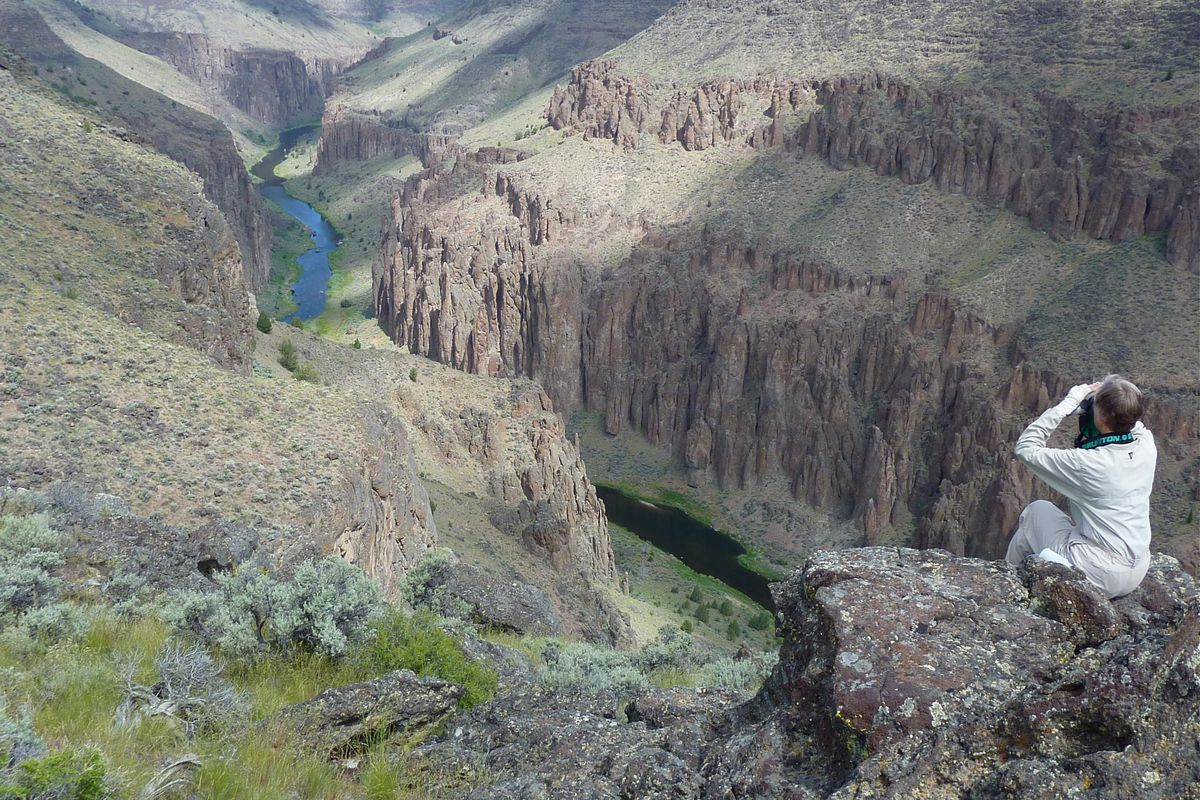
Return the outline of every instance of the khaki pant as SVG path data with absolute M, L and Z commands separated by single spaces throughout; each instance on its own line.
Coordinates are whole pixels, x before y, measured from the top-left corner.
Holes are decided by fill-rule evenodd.
M 1018 528 L 1009 544 L 1006 559 L 1010 564 L 1020 565 L 1027 556 L 1040 553 L 1044 549 L 1049 549 L 1066 559 L 1112 599 L 1132 592 L 1142 581 L 1149 567 L 1148 554 L 1131 563 L 1125 559 L 1094 543 L 1076 529 L 1070 517 L 1049 501 L 1039 500 L 1028 505 L 1020 516 Z

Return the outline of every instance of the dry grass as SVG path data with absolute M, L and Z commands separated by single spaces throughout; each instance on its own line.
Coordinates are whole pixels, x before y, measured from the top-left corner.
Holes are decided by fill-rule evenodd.
M 731 4 L 714 0 L 684 0 L 648 29 L 614 51 L 625 72 L 691 85 L 699 80 L 763 74 L 816 77 L 877 71 L 959 85 L 988 84 L 1033 90 L 1046 89 L 1093 104 L 1193 101 L 1200 90 L 1200 66 L 1196 44 L 1200 39 L 1200 13 L 1186 0 L 1091 2 L 1066 5 L 1048 0 L 1022 0 L 1012 3 L 967 3 L 939 0 L 922 4 L 803 0 L 753 0 Z

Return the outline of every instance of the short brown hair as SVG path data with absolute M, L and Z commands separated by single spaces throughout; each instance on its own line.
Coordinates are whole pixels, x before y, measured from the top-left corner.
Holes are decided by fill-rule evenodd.
M 1133 383 L 1119 375 L 1107 375 L 1095 395 L 1095 406 L 1107 427 L 1111 428 L 1112 432 L 1121 434 L 1130 432 L 1143 415 L 1143 401 L 1141 392 Z

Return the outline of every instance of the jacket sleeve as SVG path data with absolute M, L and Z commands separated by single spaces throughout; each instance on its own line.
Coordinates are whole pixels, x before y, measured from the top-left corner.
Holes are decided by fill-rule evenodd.
M 1030 468 L 1033 473 L 1053 489 L 1074 501 L 1086 498 L 1091 488 L 1086 473 L 1086 466 L 1080 458 L 1081 450 L 1049 448 L 1045 446 L 1049 437 L 1058 426 L 1066 414 L 1061 406 L 1055 406 L 1046 411 L 1026 428 L 1018 439 L 1014 449 L 1016 457 Z

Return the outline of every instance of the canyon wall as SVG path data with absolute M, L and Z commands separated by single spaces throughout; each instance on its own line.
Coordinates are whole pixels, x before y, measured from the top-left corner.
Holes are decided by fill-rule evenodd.
M 314 174 L 326 174 L 339 164 L 366 161 L 383 155 L 393 158 L 409 155 L 418 157 L 426 167 L 447 156 L 461 152 L 461 148 L 455 144 L 455 137 L 416 132 L 391 125 L 381 117 L 369 115 L 338 105 L 332 105 L 323 115 Z
M 126 37 L 130 45 L 168 63 L 209 91 L 219 95 L 254 118 L 273 127 L 282 127 L 319 116 L 334 75 L 349 65 L 340 61 L 303 55 L 283 50 L 238 50 L 224 45 L 201 33 L 170 32 L 130 34 Z
M 860 164 L 911 184 L 932 181 L 938 188 L 1008 208 L 1060 240 L 1078 235 L 1119 242 L 1150 234 L 1166 234 L 1166 258 L 1200 273 L 1200 149 L 1192 134 L 1200 125 L 1200 102 L 1162 108 L 1140 107 L 1095 111 L 1045 92 L 1027 93 L 994 89 L 926 89 L 882 74 L 826 79 L 756 79 L 711 81 L 686 90 L 621 75 L 614 61 L 595 61 L 575 67 L 567 87 L 556 87 L 547 115 L 551 125 L 635 149 L 642 134 L 695 151 L 735 141 L 757 147 L 781 145 L 801 156 L 818 155 L 838 169 Z
M 697 485 L 713 479 L 723 488 L 746 488 L 773 474 L 787 475 L 794 495 L 819 509 L 856 519 L 870 543 L 886 529 L 914 529 L 917 543 L 972 555 L 998 556 L 1024 505 L 1045 492 L 1013 458 L 1010 447 L 1025 423 L 1067 388 L 1061 377 L 1031 369 L 1011 327 L 995 327 L 946 294 L 905 292 L 902 275 L 856 276 L 814 261 L 761 252 L 753 242 L 716 240 L 667 229 L 649 232 L 618 267 L 589 272 L 572 255 L 584 216 L 576 208 L 488 166 L 509 155 L 493 150 L 459 158 L 449 169 L 431 169 L 411 179 L 394 199 L 374 273 L 375 305 L 381 325 L 398 344 L 468 372 L 536 377 L 564 413 L 583 408 L 601 411 L 610 434 L 628 425 L 675 452 Z M 1196 432 L 1196 418 L 1167 400 L 1150 408 L 1146 423 L 1163 438 L 1187 443 Z
M 204 195 L 220 209 L 238 241 L 246 281 L 255 292 L 265 286 L 269 278 L 271 230 L 263 205 L 229 131 L 217 120 L 180 104 L 168 104 L 166 98 L 94 60 L 83 57 L 67 46 L 48 26 L 37 12 L 22 4 L 0 2 L 0 27 L 9 46 L 33 63 L 76 73 L 77 78 L 90 79 L 110 93 L 114 101 L 94 110 L 124 128 L 123 136 L 135 138 L 184 165 L 202 178 Z

